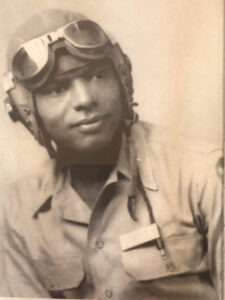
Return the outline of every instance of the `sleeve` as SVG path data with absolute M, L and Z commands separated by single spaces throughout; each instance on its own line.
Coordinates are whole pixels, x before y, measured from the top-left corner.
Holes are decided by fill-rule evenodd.
M 222 193 L 222 183 L 223 159 L 221 156 L 221 151 L 215 151 L 204 158 L 203 164 L 201 167 L 201 171 L 200 180 L 198 184 L 198 208 L 199 212 L 202 216 L 203 221 L 202 222 L 205 234 L 207 238 L 208 260 L 209 270 L 212 281 L 217 291 L 218 299 L 223 299 L 223 209 L 224 209 Z
M 19 228 L 19 222 L 16 221 L 17 213 L 19 213 L 16 202 L 15 201 L 18 199 L 14 199 L 14 206 L 9 200 L 11 199 L 5 199 L 6 201 L 3 212 L 4 227 L 3 230 L 3 253 L 2 257 L 3 261 L 3 269 L 6 286 L 6 293 L 8 294 L 3 296 L 12 297 L 28 297 L 47 298 L 51 297 L 47 290 L 44 287 L 41 282 L 41 280 L 36 273 L 29 258 L 29 254 L 27 250 L 26 244 Z M 15 215 L 15 210 L 17 212 Z

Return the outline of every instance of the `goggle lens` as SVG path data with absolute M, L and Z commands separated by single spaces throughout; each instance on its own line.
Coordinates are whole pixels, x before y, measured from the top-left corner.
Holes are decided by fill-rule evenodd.
M 21 48 L 17 53 L 14 58 L 13 61 L 13 72 L 17 79 L 24 79 L 30 78 L 36 75 L 37 71 L 38 73 L 40 69 L 43 68 L 43 65 L 38 64 L 34 59 L 32 59 L 25 49 L 26 48 Z
M 95 49 L 99 48 L 103 46 L 108 42 L 108 38 L 102 29 L 95 23 L 91 21 L 87 20 L 79 20 L 79 21 L 71 23 L 62 28 L 61 27 L 56 33 L 51 33 L 43 37 L 43 36 L 30 41 L 21 47 L 15 55 L 13 59 L 12 67 L 14 76 L 20 80 L 27 80 L 32 78 L 38 74 L 47 65 L 49 58 L 49 45 L 54 42 L 58 40 L 63 38 L 71 44 L 76 48 L 85 50 L 90 49 Z M 53 37 L 56 36 L 55 40 L 49 37 Z
M 105 34 L 101 28 L 95 23 L 90 21 L 82 20 L 81 21 L 74 23 L 69 24 L 64 30 L 65 35 L 67 39 L 71 41 L 76 47 L 81 48 L 97 48 L 103 45 L 107 42 L 107 39 Z

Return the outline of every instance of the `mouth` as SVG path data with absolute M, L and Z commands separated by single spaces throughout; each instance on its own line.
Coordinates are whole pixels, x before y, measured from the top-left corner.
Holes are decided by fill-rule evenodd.
M 89 118 L 87 118 L 75 123 L 75 124 L 72 125 L 72 127 L 78 127 L 84 125 L 89 125 L 97 123 L 97 122 L 102 120 L 106 118 L 108 115 L 109 114 L 105 114 L 103 115 L 99 115 Z
M 97 115 L 90 118 L 87 118 L 77 122 L 76 123 L 71 125 L 72 128 L 78 128 L 81 133 L 84 134 L 95 134 L 102 130 L 103 127 L 104 129 L 104 121 L 109 115 L 110 114 L 106 114 L 102 115 Z

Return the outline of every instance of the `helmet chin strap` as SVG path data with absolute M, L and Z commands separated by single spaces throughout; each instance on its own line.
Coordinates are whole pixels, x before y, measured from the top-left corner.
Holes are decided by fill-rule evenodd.
M 52 140 L 44 125 L 40 115 L 39 114 L 37 107 L 36 99 L 35 94 L 36 93 L 32 92 L 33 103 L 34 109 L 34 116 L 36 120 L 37 128 L 37 137 L 35 134 L 36 139 L 40 142 L 39 143 L 46 147 L 48 153 L 51 158 L 56 158 L 57 154 L 57 147 L 56 143 Z
M 128 198 L 127 207 L 131 217 L 134 221 L 138 221 L 135 211 L 136 204 L 137 188 L 138 190 L 139 181 L 138 180 L 140 176 L 138 166 L 137 160 L 137 156 L 135 144 L 132 135 L 132 125 L 137 122 L 138 118 L 137 114 L 133 112 L 133 119 L 131 120 L 124 120 L 124 131 L 126 135 L 128 142 L 128 155 L 130 163 L 131 177 L 131 179 L 128 192 Z

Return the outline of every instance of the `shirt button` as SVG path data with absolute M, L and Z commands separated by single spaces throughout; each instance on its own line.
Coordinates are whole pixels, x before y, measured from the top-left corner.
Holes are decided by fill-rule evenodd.
M 97 240 L 96 243 L 96 247 L 100 249 L 102 249 L 104 246 L 104 242 L 101 240 Z
M 175 265 L 171 263 L 172 264 L 167 264 L 167 270 L 170 272 L 174 272 L 175 270 Z
M 107 291 L 106 289 L 105 294 L 107 298 L 111 298 L 113 295 L 112 291 L 108 290 Z

